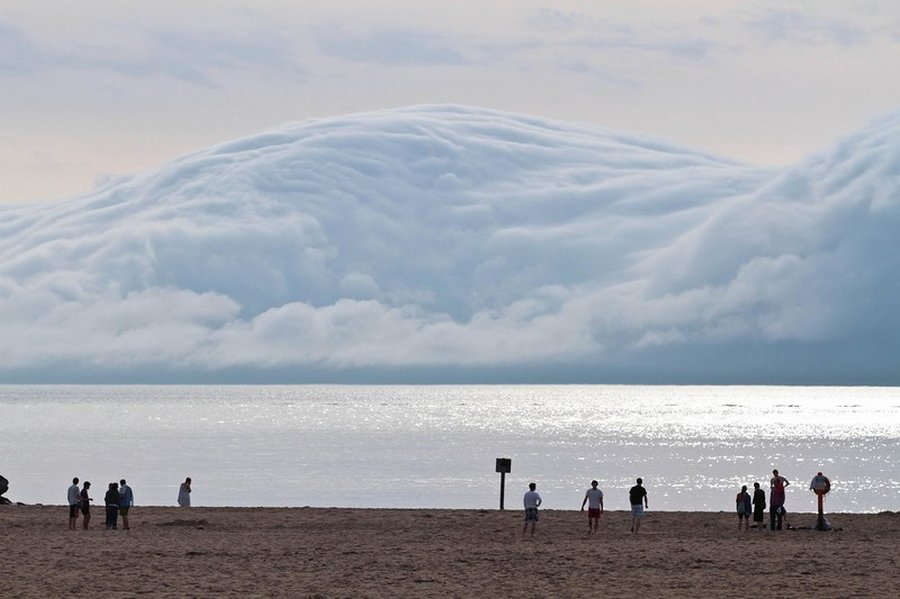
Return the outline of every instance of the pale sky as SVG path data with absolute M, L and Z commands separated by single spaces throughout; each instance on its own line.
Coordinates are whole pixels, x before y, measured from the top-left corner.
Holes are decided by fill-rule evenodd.
M 808 1 L 653 0 L 574 2 L 559 0 L 471 1 L 335 0 L 331 2 L 218 0 L 165 1 L 85 0 L 77 2 L 0 0 L 0 202 L 27 202 L 67 197 L 88 191 L 111 176 L 140 172 L 204 147 L 304 119 L 420 104 L 459 103 L 650 134 L 759 165 L 789 165 L 900 105 L 900 4 L 896 0 Z

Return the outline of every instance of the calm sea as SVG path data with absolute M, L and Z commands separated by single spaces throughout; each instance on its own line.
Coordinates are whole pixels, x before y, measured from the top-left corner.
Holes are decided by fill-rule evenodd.
M 599 479 L 607 509 L 627 509 L 627 490 L 640 475 L 648 488 L 651 510 L 732 510 L 739 486 L 759 481 L 765 489 L 773 467 L 791 481 L 786 506 L 789 511 L 814 511 L 814 497 L 807 487 L 818 470 L 833 480 L 826 510 L 868 512 L 899 509 L 900 497 L 900 388 L 869 388 L 598 386 L 1 386 L 0 391 L 0 473 L 12 482 L 7 497 L 28 503 L 63 504 L 73 475 L 93 483 L 98 504 L 107 483 L 125 477 L 134 489 L 137 505 L 174 505 L 179 483 L 187 476 L 194 478 L 193 504 L 212 506 L 305 506 L 497 508 L 501 476 L 495 473 L 495 458 L 510 457 L 513 471 L 506 478 L 507 508 L 519 508 L 527 482 L 535 481 L 548 509 L 578 509 L 590 479 Z

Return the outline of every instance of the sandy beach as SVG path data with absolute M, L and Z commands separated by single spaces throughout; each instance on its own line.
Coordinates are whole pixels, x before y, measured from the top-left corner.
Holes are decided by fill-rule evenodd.
M 836 530 L 821 533 L 809 529 L 815 522 L 814 514 L 791 514 L 789 524 L 796 529 L 777 532 L 737 532 L 737 517 L 730 513 L 648 512 L 639 535 L 629 533 L 630 515 L 619 510 L 604 513 L 599 535 L 588 537 L 585 512 L 544 510 L 535 538 L 521 538 L 522 514 L 517 510 L 390 510 L 299 508 L 204 508 L 136 507 L 131 514 L 131 530 L 104 530 L 102 509 L 95 508 L 90 530 L 68 530 L 65 506 L 0 506 L 3 558 L 0 562 L 0 593 L 6 598 L 80 596 L 126 597 L 144 595 L 154 597 L 630 597 L 638 593 L 650 597 L 745 596 L 772 597 L 897 597 L 900 566 L 900 513 L 828 515 Z

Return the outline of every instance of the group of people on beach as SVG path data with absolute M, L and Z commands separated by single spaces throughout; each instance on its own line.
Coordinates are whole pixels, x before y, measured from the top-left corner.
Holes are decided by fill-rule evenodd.
M 113 482 L 109 483 L 104 499 L 106 519 L 105 524 L 105 529 L 117 529 L 118 519 L 122 518 L 122 528 L 126 530 L 130 528 L 128 515 L 134 501 L 133 491 L 124 478 L 117 483 Z M 91 518 L 91 503 L 93 499 L 90 495 L 91 483 L 86 480 L 80 490 L 78 486 L 80 480 L 75 476 L 67 492 L 67 497 L 69 509 L 69 529 L 74 531 L 80 513 L 83 518 L 83 529 L 88 530 Z
M 765 530 L 764 513 L 767 506 L 765 492 L 761 487 L 759 482 L 753 482 L 754 491 L 752 499 L 745 484 L 735 498 L 738 518 L 738 530 L 749 531 L 751 514 L 754 522 L 754 527 L 758 530 Z M 784 507 L 786 495 L 785 490 L 791 483 L 775 469 L 770 480 L 770 493 L 768 506 L 770 515 L 769 530 L 782 530 L 786 525 L 786 511 Z
M 782 530 L 787 527 L 785 504 L 786 488 L 790 483 L 786 478 L 780 475 L 778 470 L 774 468 L 770 482 L 770 493 L 767 507 L 766 494 L 758 482 L 754 482 L 754 492 L 752 498 L 745 484 L 735 498 L 738 517 L 738 530 L 749 531 L 751 514 L 756 528 L 765 531 L 764 512 L 768 506 L 770 517 L 769 530 Z M 588 520 L 589 534 L 597 534 L 599 527 L 599 522 L 604 509 L 603 492 L 599 489 L 597 480 L 592 480 L 590 488 L 586 491 L 581 507 L 582 512 L 588 505 Z M 644 509 L 649 508 L 647 491 L 643 484 L 642 478 L 636 478 L 636 484 L 629 489 L 629 500 L 631 508 L 631 532 L 637 535 L 644 515 Z M 539 517 L 538 509 L 543 501 L 536 490 L 536 483 L 532 482 L 524 496 L 525 522 L 522 533 L 524 537 L 529 530 L 533 537 Z M 830 491 L 831 482 L 819 471 L 810 484 L 810 490 L 817 494 L 820 523 L 816 527 L 827 525 L 823 515 L 823 498 Z
M 122 529 L 126 530 L 130 529 L 128 513 L 134 504 L 134 497 L 132 489 L 123 477 L 118 483 L 110 482 L 104 496 L 105 517 L 105 529 L 117 529 L 120 516 L 122 520 Z M 84 481 L 83 486 L 79 489 L 79 478 L 74 476 L 67 492 L 67 499 L 69 510 L 69 519 L 68 528 L 72 530 L 76 529 L 77 518 L 81 515 L 83 529 L 88 530 L 91 517 L 91 485 L 90 481 Z M 191 479 L 189 476 L 180 486 L 177 501 L 180 507 L 190 507 Z
M 604 495 L 597 480 L 591 480 L 591 486 L 586 492 L 581 507 L 582 512 L 588 506 L 588 520 L 589 534 L 597 534 L 601 517 L 604 510 Z M 636 534 L 639 530 L 641 521 L 644 516 L 644 509 L 649 508 L 647 491 L 643 484 L 642 478 L 637 478 L 636 483 L 629 491 L 629 497 L 632 519 L 631 532 Z M 524 537 L 529 530 L 533 537 L 535 531 L 535 527 L 540 518 L 538 509 L 542 502 L 540 495 L 536 492 L 536 483 L 532 482 L 524 496 L 523 500 L 525 511 L 525 522 L 522 533 Z

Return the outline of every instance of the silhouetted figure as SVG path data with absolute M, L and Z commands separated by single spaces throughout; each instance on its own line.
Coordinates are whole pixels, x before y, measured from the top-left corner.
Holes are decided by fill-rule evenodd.
M 637 478 L 635 483 L 638 483 L 629 490 L 629 498 L 631 507 L 632 521 L 631 533 L 638 533 L 641 521 L 644 515 L 644 507 L 648 508 L 648 495 L 646 490 L 642 485 L 642 478 Z
M 784 507 L 786 495 L 785 490 L 790 483 L 787 479 L 779 475 L 778 469 L 773 469 L 773 476 L 770 480 L 770 499 L 769 503 L 770 515 L 770 530 L 782 530 L 783 520 L 786 513 Z
M 133 505 L 133 491 L 124 478 L 120 480 L 119 495 L 120 493 L 119 509 L 119 513 L 122 518 L 123 524 L 123 529 L 127 530 L 130 529 L 128 516 L 130 509 Z
M 82 489 L 80 493 L 80 498 L 81 504 L 80 508 L 83 516 L 83 529 L 86 530 L 89 528 L 89 521 L 91 520 L 90 503 L 93 499 L 89 495 L 89 491 L 91 484 L 89 481 L 85 481 Z
M 738 525 L 739 533 L 743 524 L 745 532 L 749 530 L 749 523 L 752 512 L 751 498 L 747 490 L 747 486 L 743 485 L 740 492 L 736 496 L 736 508 L 739 520 Z
M 106 513 L 106 520 L 105 525 L 106 529 L 117 529 L 117 525 L 120 497 L 118 489 L 118 483 L 110 482 L 104 498 Z
M 76 519 L 77 521 L 80 505 L 80 491 L 78 487 L 79 479 L 76 477 L 72 479 L 72 483 L 67 490 L 67 503 L 69 507 L 69 515 L 68 528 L 73 531 L 76 527 Z
M 180 486 L 177 500 L 179 507 L 191 507 L 191 484 L 192 482 L 190 477 L 187 477 L 184 482 Z
M 760 487 L 759 482 L 754 482 L 754 492 L 752 502 L 754 507 L 753 518 L 757 530 L 762 530 L 765 528 L 764 521 L 764 512 L 766 508 L 766 494 Z

